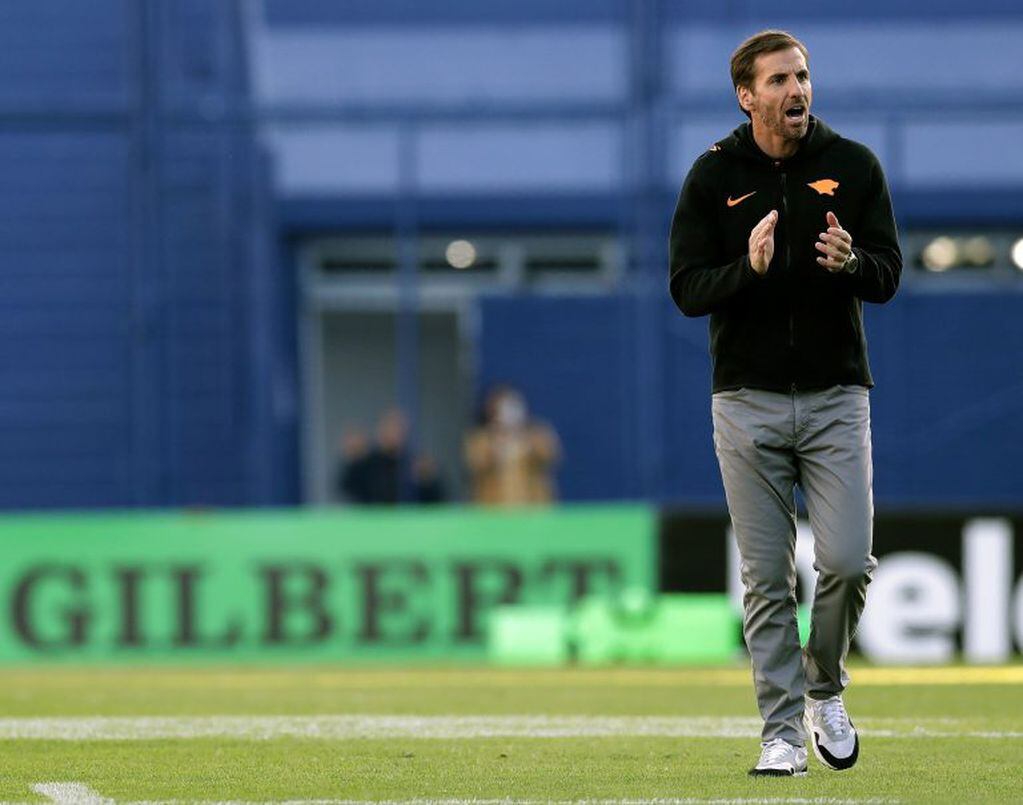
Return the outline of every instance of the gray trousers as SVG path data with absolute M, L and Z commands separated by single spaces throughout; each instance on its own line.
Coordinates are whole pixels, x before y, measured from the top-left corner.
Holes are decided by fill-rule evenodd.
M 818 700 L 843 692 L 849 681 L 844 662 L 865 601 L 866 589 L 877 561 L 871 554 L 873 509 L 869 391 L 861 386 L 836 386 L 820 391 L 780 393 L 746 388 L 715 393 L 712 398 L 714 441 L 741 561 L 741 575 L 744 585 L 744 635 L 751 658 L 758 706 L 764 721 L 763 740 L 781 737 L 795 745 L 804 745 L 802 718 L 805 694 Z M 796 484 L 802 489 L 814 537 L 815 567 L 818 573 L 808 644 L 801 650 L 797 626 L 795 586 Z

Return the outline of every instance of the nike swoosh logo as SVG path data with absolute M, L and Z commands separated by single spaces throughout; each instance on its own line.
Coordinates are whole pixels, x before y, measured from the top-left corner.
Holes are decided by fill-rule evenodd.
M 728 207 L 733 207 L 741 203 L 741 202 L 755 194 L 758 191 L 754 191 L 735 199 L 733 199 L 729 196 L 726 202 Z

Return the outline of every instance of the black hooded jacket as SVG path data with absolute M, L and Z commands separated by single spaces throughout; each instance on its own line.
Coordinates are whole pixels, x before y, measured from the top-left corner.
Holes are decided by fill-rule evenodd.
M 862 317 L 862 301 L 884 303 L 896 293 L 902 262 L 887 184 L 878 160 L 866 146 L 841 137 L 814 117 L 796 155 L 783 160 L 772 160 L 755 144 L 750 123 L 743 124 L 697 159 L 684 182 L 673 218 L 670 239 L 670 293 L 677 306 L 686 316 L 710 315 L 710 349 L 714 364 L 713 391 L 749 387 L 784 392 L 848 384 L 872 387 Z M 826 212 L 833 211 L 842 227 L 850 233 L 858 263 L 854 272 L 831 273 L 816 261 L 818 235 L 827 230 Z M 764 276 L 753 271 L 747 254 L 750 231 L 772 209 L 780 214 L 775 229 L 775 253 Z

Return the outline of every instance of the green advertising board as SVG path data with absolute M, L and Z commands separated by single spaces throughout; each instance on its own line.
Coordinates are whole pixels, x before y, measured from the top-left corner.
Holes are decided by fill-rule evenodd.
M 641 506 L 582 506 L 545 509 L 493 510 L 454 507 L 382 510 L 254 510 L 223 512 L 13 515 L 0 518 L 3 558 L 0 568 L 0 593 L 6 614 L 0 627 L 0 662 L 21 663 L 43 660 L 74 662 L 247 661 L 439 661 L 483 659 L 487 615 L 494 606 L 513 604 L 571 604 L 588 595 L 636 587 L 652 590 L 655 582 L 655 515 Z

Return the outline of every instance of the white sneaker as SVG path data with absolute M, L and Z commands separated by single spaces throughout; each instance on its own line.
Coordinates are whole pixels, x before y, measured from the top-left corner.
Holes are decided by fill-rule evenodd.
M 859 747 L 858 735 L 846 712 L 841 696 L 837 695 L 824 700 L 815 700 L 807 697 L 805 701 L 804 718 L 804 725 L 815 754 L 822 764 L 834 770 L 844 770 L 852 767 L 858 759 Z
M 807 770 L 807 752 L 805 747 L 797 747 L 779 737 L 767 742 L 761 742 L 762 750 L 759 761 L 755 767 L 749 771 L 749 775 L 760 776 L 783 776 L 804 775 Z

